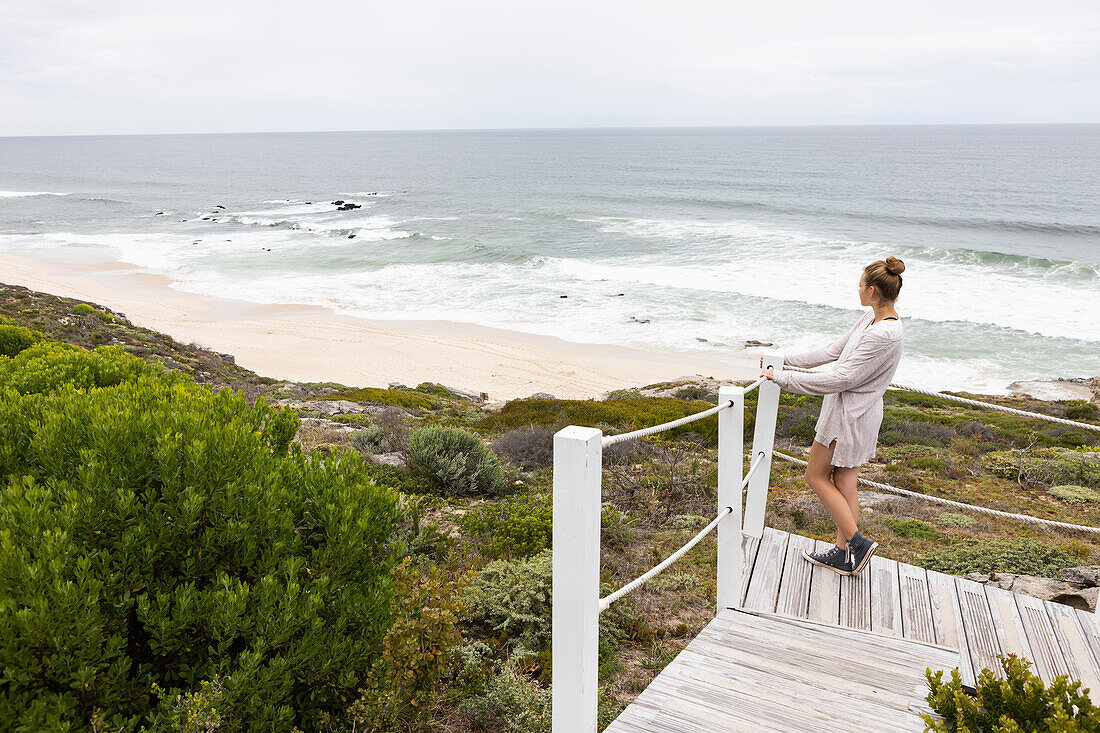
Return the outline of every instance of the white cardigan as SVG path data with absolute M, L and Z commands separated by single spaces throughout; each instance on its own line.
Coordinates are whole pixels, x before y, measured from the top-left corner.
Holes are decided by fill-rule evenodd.
M 828 346 L 784 355 L 784 364 L 804 368 L 811 368 L 836 360 L 833 370 L 814 374 L 784 371 L 776 376 L 775 381 L 783 390 L 808 395 L 825 395 L 816 428 L 815 440 L 827 446 L 836 438 L 837 442 L 831 464 L 840 467 L 857 467 L 874 456 L 883 413 L 882 397 L 895 373 L 902 354 L 903 330 L 900 320 L 884 320 L 873 324 L 874 312 L 870 310 L 864 313 L 848 332 Z

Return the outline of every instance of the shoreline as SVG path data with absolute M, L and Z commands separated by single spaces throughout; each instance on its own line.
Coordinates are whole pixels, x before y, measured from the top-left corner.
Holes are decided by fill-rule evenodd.
M 318 305 L 258 304 L 236 299 L 196 295 L 172 288 L 170 277 L 144 271 L 137 266 L 100 256 L 91 249 L 58 249 L 0 253 L 0 282 L 95 303 L 124 314 L 134 324 L 168 334 L 177 340 L 233 355 L 237 364 L 262 376 L 301 382 L 336 382 L 350 386 L 384 386 L 395 381 L 411 386 L 432 381 L 476 393 L 486 392 L 491 400 L 508 400 L 543 392 L 566 398 L 596 398 L 606 391 L 692 377 L 712 377 L 722 380 L 755 379 L 759 374 L 756 354 L 742 352 L 711 358 L 698 358 L 669 351 L 650 351 L 605 344 L 583 344 L 554 337 L 449 321 L 377 321 L 341 314 Z

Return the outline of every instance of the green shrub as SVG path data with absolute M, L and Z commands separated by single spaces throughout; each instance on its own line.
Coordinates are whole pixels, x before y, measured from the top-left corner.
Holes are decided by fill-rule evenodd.
M 606 395 L 608 400 L 617 399 L 645 398 L 643 393 L 635 390 L 620 389 L 618 390 L 613 390 Z
M 441 404 L 437 396 L 424 394 L 419 392 L 401 389 L 363 388 L 354 390 L 348 390 L 320 398 L 328 400 L 346 400 L 355 402 L 372 403 L 394 406 L 412 410 L 433 409 Z
M 880 517 L 875 520 L 880 524 L 890 528 L 898 537 L 932 540 L 938 539 L 942 537 L 941 533 L 934 527 L 922 521 L 914 519 L 904 520 L 886 517 Z
M 86 303 L 77 303 L 73 308 L 73 312 L 82 315 L 91 315 L 97 312 L 95 308 L 90 305 Z
M 375 424 L 351 434 L 351 441 L 352 445 L 359 449 L 368 451 L 372 453 L 387 453 L 392 451 L 393 449 L 381 428 Z
M 604 426 L 610 433 L 638 429 L 674 420 L 708 409 L 713 406 L 707 402 L 687 401 L 671 398 L 631 398 L 601 401 L 590 400 L 524 399 L 510 401 L 500 410 L 480 423 L 481 429 L 506 430 L 532 425 L 555 428 L 570 424 L 597 427 Z M 664 436 L 675 437 L 691 432 L 699 433 L 713 443 L 716 439 L 717 419 L 712 417 L 663 433 Z
M 954 512 L 943 512 L 936 515 L 934 521 L 942 525 L 949 527 L 968 527 L 973 526 L 978 523 L 978 520 L 971 516 L 966 514 Z
M 552 621 L 552 550 L 548 549 L 524 560 L 497 560 L 490 563 L 466 586 L 464 597 L 464 618 L 469 628 L 496 649 L 508 652 L 539 653 L 549 649 Z M 605 661 L 624 639 L 631 635 L 639 623 L 628 601 L 624 598 L 599 616 L 600 659 Z M 601 586 L 601 594 L 609 593 L 609 588 Z
M 440 493 L 458 496 L 476 494 L 494 496 L 503 492 L 505 483 L 504 476 L 499 460 L 478 437 L 460 429 L 443 427 L 431 427 L 417 431 L 409 443 L 410 465 L 415 471 L 428 479 Z
M 43 337 L 42 333 L 14 325 L 0 325 L 0 357 L 12 357 L 41 341 Z
M 1091 702 L 1086 691 L 1081 691 L 1081 681 L 1069 682 L 1066 674 L 1057 676 L 1048 688 L 1029 668 L 1031 663 L 1011 655 L 999 659 L 1005 678 L 1000 678 L 989 668 L 979 673 L 974 697 L 963 688 L 959 671 L 952 669 L 950 682 L 943 682 L 943 672 L 927 669 L 925 674 L 929 687 L 927 702 L 939 719 L 927 713 L 920 713 L 929 730 L 934 733 L 1021 733 L 1025 731 L 1039 733 L 1057 733 L 1090 732 L 1100 730 L 1100 712 Z
M 552 501 L 550 495 L 529 495 L 495 503 L 485 503 L 469 511 L 460 521 L 464 529 L 482 537 L 481 553 L 492 558 L 524 558 L 535 554 L 550 546 L 552 539 Z
M 41 393 L 63 388 L 79 390 L 87 390 L 113 386 L 145 376 L 157 375 L 161 381 L 173 381 L 182 384 L 190 381 L 180 373 L 165 374 L 162 368 L 151 365 L 129 354 L 121 346 L 104 346 L 92 352 L 57 342 L 44 342 L 22 350 L 9 360 L 0 360 L 0 388 L 6 387 L 21 394 Z
M 1100 491 L 1081 486 L 1071 485 L 1052 486 L 1049 490 L 1050 494 L 1069 503 L 1095 503 L 1100 502 Z
M 910 459 L 909 463 L 911 467 L 920 470 L 939 471 L 947 468 L 947 463 L 941 459 L 933 456 L 917 456 Z
M 515 661 L 510 659 L 499 671 L 490 678 L 483 693 L 463 703 L 462 707 L 480 728 L 505 733 L 548 733 L 551 729 L 551 693 L 520 672 Z
M 552 551 L 548 549 L 530 558 L 522 560 L 498 560 L 489 564 L 466 586 L 464 598 L 464 619 L 498 648 L 513 649 L 520 646 L 529 651 L 537 651 L 549 645 L 551 630 Z
M 982 465 L 993 474 L 1016 481 L 1023 485 L 1046 484 L 1073 484 L 1087 487 L 1100 488 L 1100 454 L 1051 448 L 1036 448 L 1029 450 L 1012 450 L 991 452 L 982 457 Z
M 541 426 L 532 425 L 507 431 L 494 441 L 492 447 L 494 452 L 510 461 L 516 466 L 524 469 L 549 468 L 553 467 L 553 429 Z
M 320 460 L 289 446 L 298 426 L 296 416 L 224 391 L 216 393 L 113 349 L 85 352 L 43 343 L 0 363 L 0 519 L 0 655 L 5 672 L 0 691 L 0 730 L 49 730 L 88 726 L 95 715 L 101 730 L 167 725 L 175 711 L 211 692 L 223 732 L 317 727 L 323 715 L 343 716 L 350 698 L 381 651 L 389 620 L 391 558 L 388 542 L 396 518 L 394 493 L 372 485 L 361 461 L 337 457 Z
M 717 404 L 717 393 L 710 391 L 703 386 L 693 385 L 677 389 L 673 396 L 677 399 L 689 401 L 705 401 L 713 404 Z
M 1100 412 L 1100 408 L 1095 404 L 1085 400 L 1068 400 L 1062 417 L 1070 420 L 1083 421 L 1096 420 Z
M 394 594 L 391 606 L 392 623 L 384 638 L 382 656 L 375 660 L 359 698 L 349 709 L 354 730 L 371 731 L 398 731 L 423 722 L 439 692 L 439 683 L 461 639 L 458 627 L 460 584 L 453 580 L 445 580 L 441 567 L 433 566 L 421 573 L 406 559 L 394 572 Z
M 1076 559 L 1064 551 L 1029 538 L 1010 539 L 1006 538 L 986 539 L 968 538 L 949 546 L 934 550 L 919 560 L 918 564 L 928 569 L 955 575 L 963 575 L 973 572 L 987 573 L 994 572 L 1034 575 L 1046 577 L 1058 577 L 1060 570 L 1079 564 Z

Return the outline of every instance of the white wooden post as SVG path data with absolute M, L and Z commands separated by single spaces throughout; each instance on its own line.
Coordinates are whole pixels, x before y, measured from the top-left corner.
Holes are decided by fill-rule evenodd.
M 770 482 L 770 470 L 774 443 L 779 399 L 781 390 L 777 384 L 770 380 L 766 380 L 758 387 L 758 404 L 755 422 L 753 446 L 749 461 L 751 466 L 763 451 L 762 463 L 749 481 L 746 500 L 743 533 L 760 539 L 763 532 L 767 495 Z M 781 352 L 767 350 L 764 354 L 764 369 L 772 368 L 775 374 L 782 373 L 783 357 Z
M 559 431 L 554 437 L 553 503 L 552 658 L 552 733 L 595 733 L 597 724 L 600 524 L 601 520 L 602 432 L 598 429 L 570 426 Z
M 718 513 L 731 506 L 732 511 L 717 527 L 717 611 L 739 607 L 742 594 L 743 557 L 741 548 L 743 459 L 744 447 L 744 388 L 737 386 L 724 386 L 719 389 L 718 400 L 720 405 L 732 401 L 732 407 L 718 413 Z

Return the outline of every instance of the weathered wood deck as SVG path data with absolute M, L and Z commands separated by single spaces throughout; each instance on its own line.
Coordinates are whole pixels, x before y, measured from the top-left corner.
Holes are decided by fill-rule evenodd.
M 1100 690 L 1100 628 L 1093 614 L 876 556 L 860 576 L 843 576 L 805 562 L 800 551 L 828 549 L 829 544 L 766 527 L 762 539 L 743 538 L 745 562 L 742 609 L 722 612 L 607 729 L 611 733 L 720 730 L 801 731 L 852 730 L 899 731 L 924 729 L 916 710 L 924 709 L 924 669 L 959 669 L 965 685 L 972 686 L 983 668 L 998 670 L 996 655 L 1014 653 L 1032 662 L 1034 671 L 1047 683 L 1064 672 L 1093 690 Z

